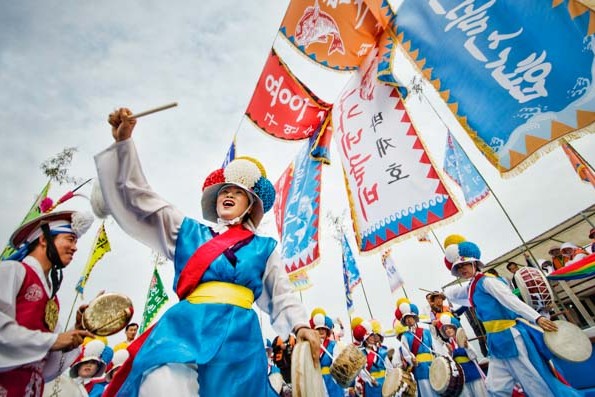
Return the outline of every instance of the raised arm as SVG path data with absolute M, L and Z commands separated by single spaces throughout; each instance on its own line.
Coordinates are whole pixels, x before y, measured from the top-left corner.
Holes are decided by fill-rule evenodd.
M 129 109 L 122 108 L 110 114 L 108 121 L 112 127 L 112 134 L 116 142 L 107 149 L 95 156 L 96 167 L 103 197 L 108 210 L 116 220 L 120 227 L 130 235 L 153 249 L 163 254 L 169 259 L 173 259 L 178 231 L 184 218 L 183 214 L 172 205 L 164 200 L 151 189 L 145 177 L 131 136 L 137 121 L 129 118 L 132 113 Z

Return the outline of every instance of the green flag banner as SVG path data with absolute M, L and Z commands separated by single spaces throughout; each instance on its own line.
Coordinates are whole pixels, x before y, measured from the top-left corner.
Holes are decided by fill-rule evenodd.
M 143 314 L 143 318 L 139 333 L 141 333 L 150 326 L 151 323 L 159 311 L 168 300 L 168 296 L 164 288 L 159 274 L 155 266 L 147 297 L 147 298 Z

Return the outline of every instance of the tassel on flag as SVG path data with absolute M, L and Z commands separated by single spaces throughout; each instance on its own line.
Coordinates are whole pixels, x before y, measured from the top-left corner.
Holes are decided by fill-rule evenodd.
M 392 293 L 393 293 L 404 285 L 404 281 L 400 273 L 396 267 L 395 263 L 391 256 L 391 251 L 387 249 L 382 256 L 382 263 L 386 271 L 389 284 Z
M 425 234 L 417 237 L 418 242 L 425 243 L 431 243 L 431 240 L 428 234 L 427 233 Z
M 469 208 L 473 208 L 477 204 L 488 196 L 490 191 L 484 180 L 481 176 L 479 172 L 462 149 L 450 131 L 448 131 L 446 149 L 443 168 L 447 175 L 462 189 L 466 203 Z
M 168 300 L 168 296 L 164 288 L 163 284 L 156 266 L 155 266 L 148 292 L 144 310 L 143 317 L 139 333 L 141 333 L 150 326 L 151 323 L 154 319 L 159 311 Z
M 299 270 L 288 274 L 289 279 L 295 291 L 302 291 L 312 287 L 311 281 L 305 269 L 301 269 Z
M 48 192 L 50 188 L 50 181 L 48 181 L 42 190 L 39 194 L 28 212 L 20 224 L 19 227 L 31 220 L 39 216 L 42 212 L 40 207 L 41 203 L 47 196 Z M 7 258 L 15 252 L 16 250 L 9 245 L 11 244 L 7 244 L 2 253 L 0 257 L 3 260 Z
M 78 293 L 83 294 L 85 287 L 91 272 L 95 265 L 104 255 L 106 253 L 111 251 L 111 247 L 105 230 L 104 223 L 102 223 L 97 233 L 91 254 L 79 280 L 75 288 Z
M 575 171 L 581 180 L 586 183 L 591 183 L 592 186 L 595 187 L 595 174 L 593 170 L 565 139 L 560 139 L 560 145 L 566 154 L 569 160 Z
M 225 168 L 231 161 L 235 159 L 236 149 L 236 137 L 234 134 L 234 137 L 226 154 L 224 161 L 221 168 Z

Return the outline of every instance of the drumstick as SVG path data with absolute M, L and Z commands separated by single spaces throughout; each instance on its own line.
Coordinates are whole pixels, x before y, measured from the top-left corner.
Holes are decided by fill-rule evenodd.
M 129 118 L 133 118 L 137 119 L 144 116 L 161 111 L 174 107 L 178 106 L 177 102 L 173 102 L 168 104 L 154 108 L 129 116 Z

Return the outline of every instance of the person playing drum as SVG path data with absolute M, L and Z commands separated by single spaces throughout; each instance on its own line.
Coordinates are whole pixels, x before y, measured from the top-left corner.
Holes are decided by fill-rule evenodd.
M 319 336 L 308 324 L 308 314 L 298 297 L 294 294 L 276 248 L 277 242 L 272 238 L 259 235 L 256 230 L 265 214 L 273 206 L 275 191 L 262 165 L 253 158 L 238 158 L 207 176 L 202 191 L 202 214 L 204 219 L 214 223 L 210 226 L 188 217 L 153 191 L 146 180 L 131 136 L 136 123 L 129 109 L 121 108 L 108 117 L 115 143 L 95 157 L 102 195 L 105 201 L 105 207 L 127 233 L 173 261 L 175 273 L 174 286 L 180 300 L 165 313 L 152 328 L 146 331 L 128 347 L 131 357 L 112 379 L 106 390 L 106 396 L 197 396 L 200 387 L 200 397 L 227 396 L 271 396 L 275 393 L 268 381 L 267 364 L 259 318 L 252 308 L 254 302 L 269 315 L 273 329 L 285 338 L 293 331 L 299 340 L 309 342 L 313 367 L 318 367 Z
M 360 375 L 363 385 L 364 396 L 382 396 L 382 388 L 385 378 L 388 359 L 388 348 L 381 344 L 381 331 L 379 322 L 375 324 L 375 320 L 369 321 L 363 321 L 354 331 L 354 338 L 361 341 L 360 350 L 366 357 L 366 364 L 364 373 Z
M 419 318 L 419 311 L 416 305 L 411 303 L 406 298 L 402 298 L 397 302 L 398 306 L 395 312 L 395 318 L 400 321 L 403 325 L 409 328 L 403 335 L 402 341 L 404 346 L 410 351 L 413 356 L 414 369 L 413 373 L 417 383 L 418 396 L 422 397 L 427 397 L 438 396 L 432 388 L 429 381 L 429 370 L 434 357 L 432 351 L 432 336 L 429 330 L 418 326 Z
M 312 313 L 314 314 L 310 320 L 311 327 L 317 331 L 320 337 L 320 343 L 321 345 L 319 349 L 320 364 L 320 368 L 328 396 L 331 397 L 343 397 L 345 392 L 343 388 L 332 378 L 330 371 L 330 367 L 333 361 L 336 349 L 337 342 L 331 339 L 332 330 L 334 326 L 332 319 L 323 312 Z
M 439 318 L 436 326 L 444 338 L 448 341 L 446 345 L 450 355 L 461 367 L 464 373 L 465 382 L 461 396 L 466 397 L 483 397 L 488 395 L 484 380 L 484 376 L 476 362 L 477 354 L 466 339 L 461 347 L 455 337 L 457 330 L 460 326 L 459 320 L 448 314 L 442 314 Z
M 0 263 L 0 338 L 2 342 L 0 352 L 0 396 L 42 396 L 45 382 L 56 377 L 76 359 L 80 352 L 78 348 L 86 337 L 93 337 L 91 333 L 82 329 L 81 317 L 78 313 L 74 331 L 61 332 L 58 322 L 59 306 L 57 294 L 62 280 L 62 270 L 70 264 L 77 250 L 77 239 L 86 232 L 93 222 L 93 217 L 89 214 L 72 211 L 62 211 L 46 213 L 20 226 L 10 238 L 10 245 L 17 250 L 9 259 Z
M 489 394 L 493 396 L 510 396 L 515 382 L 520 383 L 527 396 L 576 396 L 581 395 L 578 391 L 565 384 L 553 374 L 547 361 L 552 356 L 543 343 L 537 344 L 534 340 L 543 341 L 543 333 L 538 331 L 534 323 L 546 332 L 558 330 L 555 323 L 542 316 L 529 306 L 517 298 L 499 278 L 480 272 L 484 265 L 480 260 L 480 251 L 477 245 L 467 240 L 447 250 L 445 264 L 451 264 L 449 269 L 453 276 L 471 280 L 467 285 L 449 287 L 444 291 L 449 300 L 454 303 L 474 307 L 487 332 L 487 338 L 490 362 L 486 383 Z

